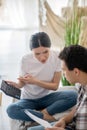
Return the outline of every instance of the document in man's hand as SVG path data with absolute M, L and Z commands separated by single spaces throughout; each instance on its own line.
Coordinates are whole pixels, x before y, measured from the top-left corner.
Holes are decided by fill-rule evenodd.
M 32 119 L 41 125 L 46 128 L 52 128 L 51 124 L 44 120 L 34 115 L 30 112 L 27 110 L 23 111 Z

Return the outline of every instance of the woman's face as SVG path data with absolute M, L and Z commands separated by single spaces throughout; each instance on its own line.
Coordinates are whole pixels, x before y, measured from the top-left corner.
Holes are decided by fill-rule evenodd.
M 35 58 L 37 58 L 40 62 L 45 63 L 46 62 L 49 56 L 50 48 L 44 47 L 40 46 L 42 47 L 35 48 L 31 50 L 33 51 Z

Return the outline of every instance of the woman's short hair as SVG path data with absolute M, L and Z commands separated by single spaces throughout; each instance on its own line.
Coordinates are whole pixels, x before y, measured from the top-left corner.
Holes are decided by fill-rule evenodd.
M 47 33 L 43 32 L 38 32 L 40 33 L 35 33 L 35 34 L 31 36 L 30 44 L 30 48 L 31 50 L 35 48 L 37 48 L 41 46 L 45 47 L 49 47 L 50 49 L 51 45 L 51 41 Z

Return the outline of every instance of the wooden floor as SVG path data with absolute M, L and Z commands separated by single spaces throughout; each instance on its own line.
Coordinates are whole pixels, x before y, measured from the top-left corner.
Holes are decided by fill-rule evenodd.
M 6 112 L 6 109 L 9 104 L 10 104 L 12 99 L 9 97 L 3 94 L 2 99 L 2 103 L 0 107 L 0 130 L 11 130 L 10 127 L 10 121 L 8 116 Z

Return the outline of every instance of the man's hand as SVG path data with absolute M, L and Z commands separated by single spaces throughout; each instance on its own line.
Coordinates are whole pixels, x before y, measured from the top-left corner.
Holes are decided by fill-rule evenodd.
M 66 130 L 64 128 L 58 127 L 54 127 L 50 128 L 46 128 L 45 130 Z
M 61 119 L 51 128 L 47 128 L 44 130 L 65 130 L 65 126 L 66 126 L 64 119 L 63 118 Z
M 60 119 L 54 126 L 56 127 L 60 127 L 65 128 L 66 124 L 64 119 Z

